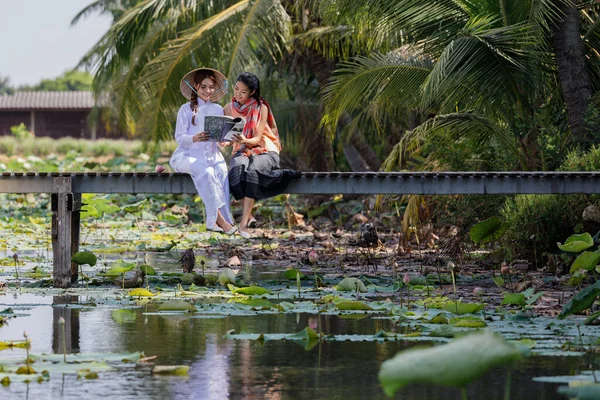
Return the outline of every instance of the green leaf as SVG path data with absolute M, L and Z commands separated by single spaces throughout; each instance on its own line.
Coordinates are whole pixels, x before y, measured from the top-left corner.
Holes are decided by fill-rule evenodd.
M 17 341 L 0 341 L 0 350 L 10 349 L 17 348 L 26 348 L 30 347 L 30 341 L 28 340 L 19 340 Z
M 509 224 L 505 223 L 498 217 L 493 217 L 486 220 L 480 222 L 476 224 L 471 228 L 470 233 L 471 240 L 475 243 L 482 244 L 498 240 L 505 232 L 508 228 Z
M 189 303 L 185 301 L 168 301 L 164 303 L 163 303 L 159 306 L 157 310 L 160 311 L 187 311 L 191 312 L 196 311 L 196 307 L 192 304 Z
M 139 352 L 132 353 L 89 353 L 67 354 L 67 363 L 101 362 L 114 362 L 118 361 L 123 362 L 135 362 L 144 356 L 144 354 Z M 40 355 L 29 355 L 32 359 L 36 360 L 62 363 L 64 355 L 62 354 L 42 354 Z
M 133 297 L 150 297 L 155 296 L 155 294 L 144 288 L 136 288 L 134 289 L 133 289 L 128 292 L 128 296 Z
M 279 308 L 277 305 L 265 299 L 255 298 L 249 298 L 243 297 L 245 298 L 236 298 L 232 299 L 233 302 L 247 306 L 248 306 L 255 310 L 268 310 L 272 308 Z
M 223 286 L 227 286 L 229 284 L 235 284 L 235 274 L 230 268 L 226 267 L 221 270 L 221 271 L 218 278 L 219 283 Z
M 87 264 L 91 266 L 95 266 L 97 262 L 97 257 L 94 253 L 87 251 L 81 251 L 83 252 L 78 252 L 73 255 L 71 259 L 71 261 L 77 263 L 75 264 L 82 265 Z
M 592 271 L 597 265 L 600 260 L 600 249 L 592 252 L 588 251 L 585 251 L 578 256 L 573 263 L 570 269 L 570 273 L 574 273 L 576 271 L 581 269 L 583 270 Z
M 363 282 L 359 279 L 354 277 L 348 277 L 341 280 L 335 287 L 336 290 L 341 291 L 356 291 L 358 286 L 359 292 L 366 292 L 368 291 L 366 287 Z
M 342 301 L 337 303 L 336 302 L 336 307 L 340 310 L 373 310 L 373 308 L 367 304 L 364 303 L 359 301 Z
M 484 320 L 477 318 L 469 317 L 465 317 L 463 318 L 454 318 L 450 320 L 450 325 L 451 323 L 454 327 L 473 328 L 483 328 L 487 326 L 486 322 Z
M 562 250 L 566 252 L 580 252 L 594 245 L 593 240 L 590 234 L 586 232 L 587 233 L 572 235 L 566 240 L 564 244 L 557 242 L 557 246 Z
M 498 275 L 499 276 L 494 276 L 493 280 L 496 285 L 501 288 L 503 288 L 505 283 L 504 278 L 503 280 L 502 276 Z
M 526 305 L 525 295 L 522 293 L 506 293 L 501 303 L 502 304 L 517 305 L 522 307 Z
M 528 306 L 529 305 L 534 304 L 544 293 L 545 292 L 539 292 L 527 298 L 526 302 Z
M 319 334 L 316 333 L 313 329 L 308 326 L 305 329 L 295 334 L 290 335 L 286 336 L 286 339 L 293 340 L 303 340 L 310 341 L 314 340 L 319 339 Z
M 104 275 L 107 276 L 119 276 L 127 272 L 132 270 L 136 267 L 136 263 L 135 262 L 131 263 L 128 263 L 123 260 L 117 260 L 111 267 Z
M 125 212 L 134 214 L 135 213 L 139 213 L 147 202 L 148 202 L 148 198 L 144 198 L 144 199 L 135 203 L 129 204 L 122 207 L 122 208 Z
M 454 302 L 446 304 L 441 308 L 445 310 L 459 315 L 461 314 L 474 313 L 483 310 L 484 306 L 482 303 L 458 303 L 457 306 Z
M 303 273 L 296 269 L 287 269 L 284 273 L 285 278 L 289 280 L 296 280 L 296 275 L 299 274 L 301 279 L 305 278 L 305 276 Z
M 152 266 L 143 264 L 139 267 L 140 271 L 141 271 L 147 275 L 157 275 L 156 271 Z
M 596 312 L 587 317 L 584 322 L 584 325 L 589 325 L 593 323 L 600 315 L 600 311 L 599 311 L 597 312 Z
M 413 348 L 399 352 L 395 357 L 384 362 L 380 369 L 378 377 L 386 395 L 393 396 L 397 390 L 408 384 L 419 383 L 458 387 L 462 387 L 481 376 L 490 368 L 511 362 L 521 358 L 521 352 L 502 338 L 488 331 L 461 337 L 449 343 L 431 348 L 419 349 Z
M 166 366 L 156 365 L 152 370 L 152 375 L 167 375 L 184 376 L 188 376 L 189 366 L 183 365 L 172 365 Z
M 246 287 L 238 288 L 231 284 L 227 285 L 231 292 L 236 294 L 253 295 L 257 295 L 272 294 L 272 292 L 264 288 L 257 286 L 250 286 Z
M 600 294 L 600 280 L 595 283 L 587 287 L 574 296 L 563 308 L 563 309 L 557 318 L 562 319 L 569 315 L 583 311 L 591 307 L 596 299 Z

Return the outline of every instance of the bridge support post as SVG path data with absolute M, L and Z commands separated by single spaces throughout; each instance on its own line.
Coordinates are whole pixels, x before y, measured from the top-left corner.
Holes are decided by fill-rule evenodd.
M 71 213 L 71 256 L 79 251 L 80 237 L 80 217 L 81 203 L 82 193 L 73 193 L 73 199 L 72 206 L 71 210 L 67 210 Z M 71 283 L 76 283 L 78 279 L 78 264 L 71 262 Z
M 67 288 L 71 286 L 71 266 L 72 244 L 72 213 L 73 205 L 72 182 L 70 177 L 54 177 L 53 182 L 52 205 L 52 236 L 53 258 L 53 286 L 59 288 Z

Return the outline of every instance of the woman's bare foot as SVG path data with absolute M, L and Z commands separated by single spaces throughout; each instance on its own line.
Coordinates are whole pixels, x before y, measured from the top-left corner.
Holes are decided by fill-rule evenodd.
M 225 232 L 230 232 L 233 227 L 234 226 L 228 223 L 229 222 L 224 221 L 221 223 L 220 224 L 218 220 L 217 222 L 217 225 Z

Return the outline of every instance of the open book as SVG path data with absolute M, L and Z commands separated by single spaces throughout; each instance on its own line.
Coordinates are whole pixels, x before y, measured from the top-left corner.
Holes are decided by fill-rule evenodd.
M 230 116 L 205 116 L 204 125 L 204 129 L 210 137 L 209 141 L 224 142 L 233 140 L 233 134 L 242 134 L 245 121 L 245 119 L 240 117 L 235 118 Z

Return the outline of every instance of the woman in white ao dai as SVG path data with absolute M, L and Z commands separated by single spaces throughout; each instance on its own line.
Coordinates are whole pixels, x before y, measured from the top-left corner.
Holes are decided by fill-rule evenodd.
M 205 141 L 209 138 L 204 131 L 204 117 L 208 115 L 223 115 L 223 110 L 221 106 L 210 101 L 223 96 L 226 92 L 224 76 L 216 71 L 209 69 L 200 69 L 189 72 L 183 79 L 181 86 L 182 93 L 189 98 L 190 102 L 183 104 L 178 111 L 175 133 L 175 140 L 179 145 L 170 160 L 171 167 L 178 172 L 190 174 L 192 178 L 197 191 L 205 206 L 206 224 L 206 229 L 231 234 L 235 233 L 236 228 L 230 210 L 230 198 L 227 165 L 217 143 Z M 221 90 L 217 93 L 217 87 Z

